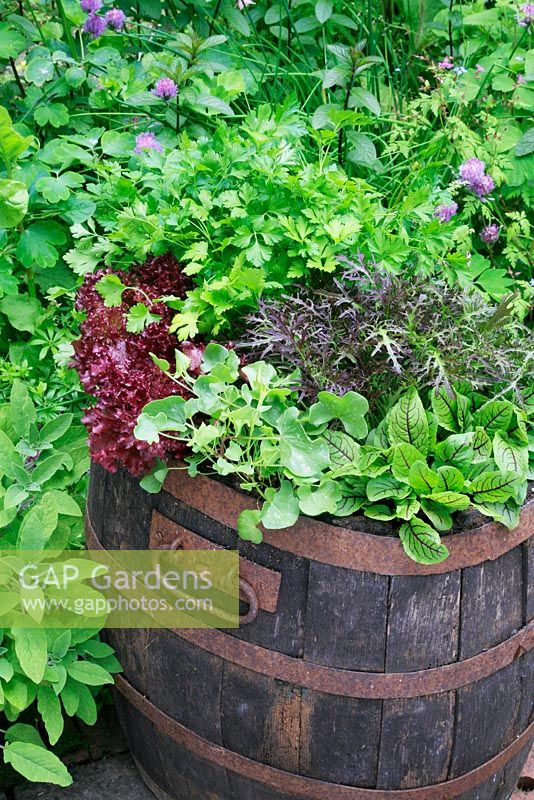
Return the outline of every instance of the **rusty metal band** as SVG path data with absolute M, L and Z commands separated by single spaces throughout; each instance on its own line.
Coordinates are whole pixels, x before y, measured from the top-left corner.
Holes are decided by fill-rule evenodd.
M 420 575 L 441 574 L 495 560 L 529 538 L 534 528 L 534 499 L 522 508 L 520 525 L 511 531 L 501 524 L 492 521 L 474 529 L 442 537 L 442 541 L 449 550 L 449 557 L 439 564 L 428 565 L 418 564 L 407 557 L 398 538 L 390 536 L 381 536 L 331 525 L 315 519 L 301 517 L 293 527 L 281 530 L 264 530 L 264 541 L 276 548 L 314 561 L 358 571 L 365 571 L 386 575 Z M 254 500 L 222 483 L 200 475 L 191 478 L 181 469 L 173 469 L 169 473 L 163 489 L 175 498 L 213 520 L 236 530 L 238 516 L 242 510 L 258 508 Z
M 164 713 L 139 692 L 121 676 L 116 676 L 116 687 L 123 697 L 154 725 L 156 729 L 199 758 L 264 785 L 270 789 L 309 800 L 407 800 L 452 800 L 492 777 L 528 744 L 534 733 L 534 722 L 517 738 L 496 756 L 473 770 L 449 781 L 412 789 L 392 790 L 363 788 L 331 783 L 288 772 L 256 761 L 203 738 Z
M 133 761 L 143 781 L 157 799 L 158 800 L 176 800 L 161 788 L 148 774 L 144 769 L 138 759 L 132 754 Z
M 243 641 L 217 630 L 183 629 L 172 631 L 180 638 L 220 658 L 248 670 L 291 684 L 324 693 L 362 699 L 404 699 L 443 693 L 472 684 L 501 670 L 534 647 L 534 621 L 500 644 L 468 659 L 443 666 L 414 672 L 394 673 L 361 672 L 328 667 L 296 658 Z
M 291 684 L 328 694 L 357 698 L 374 699 L 398 699 L 418 697 L 451 691 L 476 682 L 499 671 L 529 651 L 534 647 L 534 620 L 509 639 L 468 659 L 439 667 L 414 672 L 390 673 L 362 672 L 333 668 L 296 658 L 249 643 L 218 630 L 188 629 L 173 630 L 174 634 L 185 641 L 222 659 L 248 670 Z M 86 515 L 86 530 L 88 546 L 92 549 L 104 549 L 95 533 L 88 515 Z

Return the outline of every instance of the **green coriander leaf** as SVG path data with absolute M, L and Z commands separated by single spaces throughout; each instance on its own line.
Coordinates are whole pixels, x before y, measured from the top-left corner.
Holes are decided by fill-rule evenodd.
M 113 274 L 105 276 L 96 283 L 95 287 L 97 292 L 101 295 L 104 300 L 104 305 L 107 307 L 121 306 L 122 302 L 122 294 L 128 287 L 124 285 L 118 276 Z
M 128 332 L 135 333 L 140 333 L 149 325 L 162 319 L 161 316 L 156 314 L 151 313 L 146 305 L 142 303 L 137 303 L 131 307 L 127 315 L 126 328 Z

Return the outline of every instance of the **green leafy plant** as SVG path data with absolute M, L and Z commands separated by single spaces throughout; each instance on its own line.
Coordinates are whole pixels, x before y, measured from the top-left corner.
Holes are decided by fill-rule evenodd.
M 48 749 L 36 727 L 16 721 L 22 713 L 26 715 L 33 709 L 45 728 L 49 746 L 55 745 L 63 731 L 65 716 L 76 716 L 91 726 L 96 722 L 97 708 L 95 698 L 99 687 L 112 682 L 111 673 L 120 669 L 111 647 L 99 641 L 95 629 L 49 630 L 38 627 L 4 629 L 0 646 L 0 709 L 11 724 L 5 732 L 4 760 L 30 780 L 51 782 L 65 787 L 72 781 L 60 759 Z M 67 413 L 43 422 L 24 384 L 15 379 L 11 392 L 10 401 L 0 406 L 0 545 L 3 552 L 76 549 L 83 546 L 83 508 L 88 462 L 87 444 L 83 427 L 75 424 L 73 414 Z M 1 580 L 4 586 L 9 579 L 9 575 L 4 569 Z
M 356 262 L 349 262 L 340 276 L 319 289 L 298 289 L 291 294 L 261 302 L 258 311 L 247 318 L 246 333 L 238 346 L 246 355 L 267 359 L 289 371 L 300 369 L 299 394 L 312 400 L 319 389 L 328 389 L 341 394 L 350 389 L 364 392 L 374 407 L 386 395 L 393 396 L 410 382 L 424 388 L 445 386 L 452 393 L 452 384 L 465 379 L 478 388 L 509 383 L 515 390 L 517 401 L 521 405 L 521 387 L 528 383 L 534 357 L 530 330 L 514 316 L 514 300 L 510 295 L 496 307 L 486 301 L 478 291 L 463 291 L 437 278 L 433 280 L 407 272 L 398 276 L 382 267 L 365 264 L 362 253 Z
M 273 110 L 263 106 L 248 115 L 239 127 L 219 126 L 210 139 L 195 141 L 184 135 L 175 148 L 166 155 L 158 154 L 106 171 L 93 220 L 106 231 L 101 234 L 93 223 L 71 229 L 77 245 L 64 256 L 77 272 L 91 271 L 101 263 L 126 268 L 150 252 L 172 252 L 196 284 L 184 301 L 168 300 L 170 306 L 178 312 L 171 328 L 183 339 L 202 334 L 224 335 L 237 327 L 244 312 L 256 309 L 259 296 L 275 294 L 297 282 L 320 285 L 341 268 L 340 259 L 360 250 L 369 263 L 384 264 L 393 272 L 404 270 L 433 274 L 440 259 L 467 265 L 467 255 L 457 251 L 448 230 L 433 217 L 434 207 L 428 190 L 416 193 L 393 207 L 364 181 L 352 178 L 337 164 L 336 152 L 324 153 L 319 147 L 310 158 L 303 143 L 305 120 L 291 105 Z M 126 191 L 118 213 L 119 194 Z M 128 150 L 121 161 L 132 160 Z
M 73 425 L 73 414 L 58 415 L 44 424 L 40 424 L 38 413 L 24 383 L 14 380 L 10 402 L 0 406 L 0 438 L 1 444 L 0 467 L 0 525 L 2 550 L 17 547 L 28 550 L 50 547 L 60 549 L 81 546 L 83 538 L 82 511 L 88 460 L 85 431 L 82 426 Z
M 32 137 L 23 137 L 13 128 L 12 121 L 6 109 L 0 106 L 0 155 L 7 177 L 0 179 L 0 228 L 12 228 L 19 224 L 27 212 L 29 198 L 25 184 L 18 180 L 14 180 L 12 176 L 17 159 L 27 148 L 32 141 Z
M 89 725 L 94 725 L 97 719 L 97 705 L 95 698 L 100 687 L 113 683 L 112 673 L 121 670 L 110 646 L 99 641 L 93 629 L 53 630 L 21 628 L 5 633 L 0 646 L 0 708 L 11 724 L 4 733 L 6 743 L 3 749 L 4 760 L 29 780 L 46 782 L 66 786 L 73 782 L 65 766 L 48 747 L 56 744 L 63 733 L 65 717 L 76 717 Z M 37 727 L 16 721 L 28 709 L 34 706 L 46 732 L 48 748 Z
M 179 353 L 173 379 L 188 386 L 193 398 L 170 397 L 147 404 L 139 419 L 135 436 L 152 444 L 167 435 L 189 445 L 189 472 L 192 476 L 203 465 L 223 476 L 235 476 L 242 488 L 253 492 L 264 501 L 259 509 L 243 511 L 238 526 L 240 537 L 261 542 L 260 522 L 267 529 L 293 526 L 300 514 L 346 516 L 362 511 L 370 519 L 395 521 L 406 553 L 420 563 L 436 563 L 448 557 L 438 533 L 452 528 L 453 513 L 472 507 L 512 528 L 518 523 L 520 508 L 526 495 L 529 472 L 529 443 L 526 412 L 504 398 L 491 399 L 472 391 L 469 386 L 431 391 L 426 408 L 415 388 L 408 390 L 370 433 L 366 424 L 367 402 L 360 394 L 350 391 L 341 397 L 327 391 L 319 392 L 316 403 L 300 409 L 293 386 L 299 375 L 280 376 L 272 365 L 258 361 L 240 368 L 236 353 L 214 344 L 207 346 L 201 367 L 203 374 L 194 380 L 185 372 L 189 360 Z M 143 484 L 148 490 L 157 490 L 167 471 L 161 464 Z M 167 371 L 169 363 L 159 363 Z

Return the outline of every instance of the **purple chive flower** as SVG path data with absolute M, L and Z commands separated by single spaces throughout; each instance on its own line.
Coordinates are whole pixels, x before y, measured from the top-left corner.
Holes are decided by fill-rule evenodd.
M 494 189 L 495 185 L 493 180 L 491 176 L 487 175 L 483 175 L 480 179 L 472 183 L 470 187 L 478 197 L 483 197 L 490 193 Z
M 458 209 L 458 204 L 454 201 L 452 201 L 448 204 L 442 204 L 437 206 L 434 211 L 434 215 L 441 223 L 445 223 L 450 221 L 452 217 L 456 214 Z
M 489 244 L 493 244 L 497 242 L 499 238 L 500 234 L 500 229 L 498 224 L 493 223 L 484 227 L 480 233 L 480 237 L 485 243 Z
M 485 164 L 482 160 L 475 158 L 469 159 L 461 165 L 459 171 L 461 180 L 468 183 L 473 183 L 483 177 L 485 173 Z
M 122 30 L 126 21 L 126 16 L 122 10 L 117 8 L 112 8 L 106 12 L 105 17 L 106 22 L 108 26 L 112 28 L 116 31 Z
M 520 8 L 520 14 L 518 14 L 516 18 L 518 23 L 521 27 L 527 27 L 534 22 L 534 3 L 525 3 Z
M 171 78 L 163 77 L 157 81 L 153 90 L 153 94 L 165 100 L 167 100 L 176 97 L 178 88 L 175 82 Z
M 243 10 L 248 6 L 254 5 L 255 4 L 255 0 L 236 0 L 236 6 L 239 10 Z
M 485 174 L 485 163 L 479 159 L 475 158 L 471 158 L 462 164 L 459 171 L 460 179 L 479 197 L 483 197 L 488 194 L 493 190 L 495 185 L 491 176 Z
M 102 0 L 80 0 L 80 6 L 83 11 L 89 13 L 93 14 L 100 10 L 102 6 Z
M 438 67 L 441 69 L 446 70 L 450 70 L 454 68 L 454 65 L 450 56 L 446 56 L 442 61 L 438 62 Z
M 144 151 L 151 150 L 155 150 L 159 152 L 163 151 L 162 145 L 157 140 L 153 132 L 142 132 L 136 138 L 136 145 L 134 151 L 136 154 L 140 154 Z
M 107 24 L 105 18 L 95 14 L 90 14 L 87 18 L 83 26 L 83 31 L 90 34 L 95 38 L 99 37 L 107 30 Z

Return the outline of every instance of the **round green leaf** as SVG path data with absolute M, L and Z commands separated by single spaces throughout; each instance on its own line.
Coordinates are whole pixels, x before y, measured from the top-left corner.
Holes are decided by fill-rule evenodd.
M 28 192 L 26 187 L 22 182 L 6 179 L 0 179 L 0 228 L 11 228 L 16 226 L 24 217 L 27 212 L 28 206 Z
M 261 510 L 246 510 L 241 512 L 238 519 L 237 528 L 240 538 L 246 541 L 250 541 L 256 544 L 261 543 L 263 536 L 261 531 L 258 526 L 261 520 Z
M 65 73 L 65 77 L 69 85 L 73 88 L 79 88 L 84 82 L 86 78 L 86 73 L 84 69 L 78 66 L 74 66 L 67 69 Z
M 7 23 L 2 23 L 0 26 L 0 58 L 3 59 L 16 58 L 26 46 L 26 38 L 16 31 Z
M 299 502 L 293 491 L 291 483 L 285 480 L 281 482 L 280 490 L 276 491 L 270 490 L 262 510 L 261 521 L 265 528 L 272 529 L 277 529 L 289 527 L 295 524 L 299 516 Z
M 26 80 L 34 84 L 39 87 L 54 77 L 54 68 L 52 60 L 40 57 L 36 57 L 28 63 L 25 75 Z
M 42 307 L 37 299 L 18 294 L 5 296 L 0 302 L 0 311 L 8 317 L 10 323 L 16 330 L 32 332 L 35 330 L 36 323 L 39 316 L 42 311 Z
M 114 131 L 106 131 L 101 138 L 101 147 L 104 154 L 116 157 L 130 158 L 133 152 L 135 145 L 135 139 L 132 133 Z

